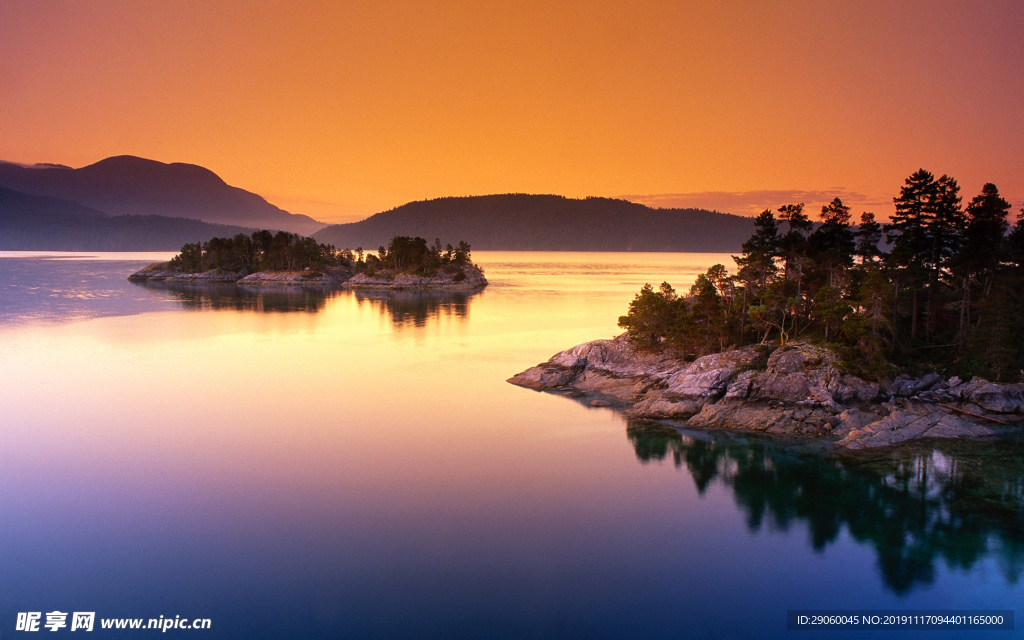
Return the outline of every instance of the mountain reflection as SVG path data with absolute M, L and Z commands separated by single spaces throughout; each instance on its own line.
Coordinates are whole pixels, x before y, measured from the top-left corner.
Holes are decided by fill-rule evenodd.
M 357 290 L 353 292 L 359 304 L 368 303 L 379 308 L 382 313 L 387 315 L 395 325 L 420 327 L 426 325 L 428 321 L 443 318 L 453 318 L 463 322 L 468 319 L 470 299 L 479 292 L 437 292 L 403 291 L 381 292 Z
M 808 524 L 812 548 L 820 552 L 837 539 L 844 526 L 854 540 L 874 547 L 879 571 L 886 585 L 896 593 L 906 593 L 935 581 L 937 561 L 943 560 L 950 569 L 969 570 L 988 555 L 996 559 L 1007 582 L 1016 585 L 1024 569 L 1024 442 L 1010 441 L 993 444 L 949 445 L 840 458 L 811 451 L 786 448 L 764 440 L 693 437 L 663 426 L 631 422 L 626 431 L 641 462 L 670 458 L 677 468 L 688 470 L 702 495 L 714 482 L 730 488 L 752 531 L 760 530 L 766 521 L 785 532 L 794 521 Z

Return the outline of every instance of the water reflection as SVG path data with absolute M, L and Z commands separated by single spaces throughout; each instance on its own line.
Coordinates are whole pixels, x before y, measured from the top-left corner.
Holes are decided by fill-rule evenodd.
M 470 300 L 481 292 L 386 291 L 338 290 L 310 287 L 256 287 L 227 284 L 149 283 L 134 284 L 170 297 L 185 308 L 192 310 L 226 310 L 268 312 L 302 312 L 315 313 L 323 310 L 331 299 L 342 297 L 354 299 L 358 305 L 369 304 L 398 327 L 409 326 L 421 327 L 434 320 L 453 318 L 461 322 L 468 320 Z
M 1007 583 L 1016 584 L 1024 571 L 1024 443 L 1018 440 L 993 444 L 947 445 L 841 458 L 806 450 L 796 450 L 763 440 L 687 434 L 659 425 L 632 421 L 626 431 L 641 462 L 669 459 L 679 468 L 688 470 L 702 496 L 715 482 L 731 489 L 753 532 L 766 525 L 785 531 L 796 521 L 808 524 L 811 546 L 819 553 L 836 540 L 844 526 L 855 541 L 873 546 L 884 583 L 899 595 L 934 583 L 939 559 L 951 569 L 968 570 L 990 554 L 996 558 Z
M 195 285 L 179 283 L 147 283 L 138 285 L 156 291 L 165 292 L 187 309 L 194 310 L 227 310 L 269 312 L 317 312 L 323 310 L 328 300 L 339 292 L 324 289 L 300 287 L 282 287 L 268 288 L 241 286 L 230 284 L 211 284 Z
M 358 291 L 351 292 L 359 304 L 368 303 L 377 308 L 397 326 L 410 326 L 423 327 L 428 321 L 442 318 L 455 319 L 463 323 L 468 319 L 470 302 L 473 297 L 482 295 L 482 292 L 455 291 L 451 292 L 424 292 L 402 291 L 386 292 Z

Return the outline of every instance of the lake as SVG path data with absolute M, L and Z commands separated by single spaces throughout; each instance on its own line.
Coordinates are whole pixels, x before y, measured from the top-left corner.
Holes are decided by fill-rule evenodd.
M 0 637 L 13 635 L 18 611 L 95 611 L 98 618 L 209 618 L 210 630 L 168 632 L 169 637 L 236 638 L 783 638 L 789 609 L 1014 609 L 1024 599 L 1024 450 L 1020 443 L 912 449 L 842 460 L 756 438 L 691 432 L 629 421 L 615 411 L 511 386 L 506 378 L 582 341 L 617 335 L 616 322 L 642 283 L 668 281 L 684 292 L 698 273 L 715 263 L 733 265 L 728 255 L 478 252 L 492 286 L 477 294 L 424 295 L 148 286 L 128 283 L 125 276 L 162 254 L 0 254 L 0 528 Z M 962 639 L 971 632 L 930 632 Z

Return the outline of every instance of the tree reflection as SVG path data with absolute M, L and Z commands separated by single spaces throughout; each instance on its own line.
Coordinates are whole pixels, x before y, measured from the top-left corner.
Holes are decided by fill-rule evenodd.
M 422 327 L 429 321 L 441 318 L 453 318 L 460 321 L 468 320 L 470 299 L 479 292 L 452 291 L 448 292 L 418 291 L 378 291 L 356 290 L 353 293 L 360 304 L 367 303 L 379 308 L 382 314 L 386 314 L 395 325 Z
M 1024 570 L 1024 443 L 1018 440 L 989 444 L 970 443 L 920 447 L 866 455 L 838 457 L 807 449 L 797 449 L 758 439 L 689 435 L 664 426 L 632 421 L 626 431 L 641 462 L 671 458 L 676 467 L 688 470 L 701 494 L 716 482 L 731 489 L 753 532 L 767 525 L 786 531 L 794 521 L 808 524 L 811 546 L 821 553 L 845 528 L 856 541 L 873 545 L 884 584 L 899 594 L 933 583 L 939 559 L 952 569 L 969 570 L 988 555 L 995 557 L 1007 582 L 1016 584 Z
M 479 292 L 385 291 L 341 290 L 312 287 L 260 287 L 229 284 L 199 284 L 154 282 L 133 284 L 152 291 L 170 295 L 173 300 L 192 310 L 232 310 L 266 312 L 317 312 L 323 310 L 329 300 L 341 296 L 353 296 L 359 305 L 368 304 L 376 308 L 398 326 L 424 326 L 430 321 L 442 318 L 454 318 L 460 321 L 468 319 L 470 300 Z
M 318 312 L 325 307 L 327 300 L 335 296 L 339 292 L 321 288 L 295 287 L 254 287 L 229 284 L 206 284 L 196 285 L 180 283 L 141 283 L 137 285 L 166 292 L 187 309 L 196 310 L 230 310 L 268 312 Z

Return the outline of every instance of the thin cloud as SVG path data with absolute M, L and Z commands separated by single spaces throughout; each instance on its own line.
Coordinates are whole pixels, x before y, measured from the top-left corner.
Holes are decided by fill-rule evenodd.
M 775 209 L 784 204 L 803 202 L 812 216 L 823 206 L 838 197 L 858 214 L 861 210 L 874 211 L 881 217 L 887 217 L 893 200 L 841 188 L 818 190 L 760 190 L 731 192 L 725 191 L 635 195 L 624 195 L 620 198 L 659 208 L 701 208 L 747 216 L 754 216 L 766 209 Z

